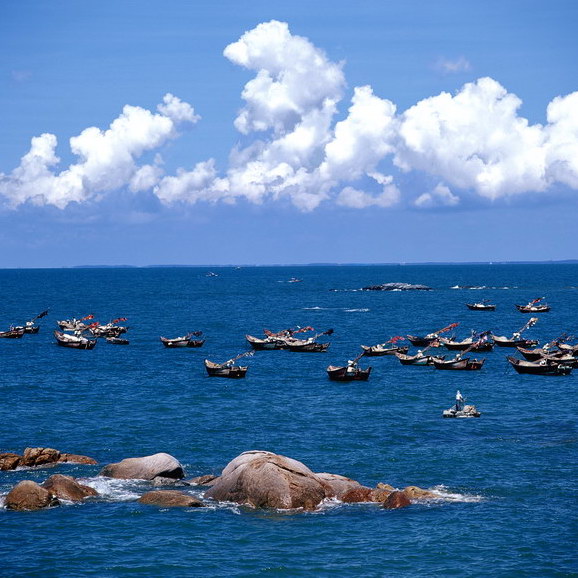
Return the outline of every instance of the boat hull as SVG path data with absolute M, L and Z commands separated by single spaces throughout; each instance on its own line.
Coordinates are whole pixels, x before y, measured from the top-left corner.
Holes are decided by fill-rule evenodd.
M 365 346 L 363 345 L 361 346 L 365 353 L 364 354 L 365 356 L 372 357 L 391 355 L 395 355 L 397 353 L 403 354 L 407 354 L 409 347 L 405 346 L 403 347 L 399 347 L 381 348 L 378 346 Z
M 218 377 L 235 379 L 244 378 L 248 370 L 248 366 L 233 366 L 235 365 L 228 366 L 225 364 L 217 364 L 208 360 L 205 360 L 205 367 L 209 377 Z
M 364 369 L 357 368 L 353 371 L 348 371 L 348 367 L 329 366 L 327 369 L 327 373 L 330 380 L 343 382 L 356 381 L 367 381 L 371 372 L 371 367 Z
M 508 360 L 517 373 L 521 374 L 544 375 L 554 376 L 567 375 L 572 372 L 572 367 L 561 363 L 556 363 L 549 361 L 545 363 L 525 361 L 511 357 L 507 357 Z

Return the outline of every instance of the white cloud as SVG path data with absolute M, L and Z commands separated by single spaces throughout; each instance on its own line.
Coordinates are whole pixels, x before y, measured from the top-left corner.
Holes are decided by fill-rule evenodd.
M 442 206 L 450 207 L 458 205 L 460 202 L 460 198 L 452 193 L 448 187 L 440 183 L 430 192 L 422 194 L 414 201 L 414 205 L 419 208 L 430 208 Z
M 438 58 L 433 67 L 444 74 L 454 74 L 471 70 L 471 64 L 463 55 L 455 59 L 449 59 L 442 57 Z

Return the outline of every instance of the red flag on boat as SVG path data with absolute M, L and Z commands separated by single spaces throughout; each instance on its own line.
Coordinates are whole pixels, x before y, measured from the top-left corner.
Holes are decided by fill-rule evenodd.
M 81 321 L 93 319 L 95 315 L 91 314 L 87 316 L 86 316 L 81 319 Z

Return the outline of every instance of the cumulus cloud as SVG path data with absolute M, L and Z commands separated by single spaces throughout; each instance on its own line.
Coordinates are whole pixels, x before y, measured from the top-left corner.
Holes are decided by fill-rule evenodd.
M 84 130 L 77 136 L 70 138 L 70 150 L 80 160 L 61 172 L 54 170 L 61 160 L 56 156 L 57 136 L 46 133 L 32 139 L 30 151 L 22 158 L 19 166 L 9 175 L 0 174 L 0 194 L 4 195 L 11 206 L 16 207 L 27 202 L 40 205 L 49 204 L 62 209 L 72 202 L 82 202 L 97 198 L 106 193 L 127 186 L 134 190 L 142 190 L 144 186 L 150 188 L 160 177 L 159 165 L 138 167 L 136 160 L 146 152 L 157 149 L 167 141 L 178 136 L 177 127 L 182 124 L 194 124 L 199 118 L 194 112 L 191 106 L 170 94 L 166 94 L 156 114 L 137 106 L 126 105 L 107 130 L 91 127 Z
M 532 124 L 518 113 L 523 101 L 492 78 L 479 78 L 452 94 L 446 92 L 426 98 L 401 113 L 393 102 L 374 93 L 371 85 L 352 87 L 351 101 L 343 103 L 347 88 L 342 63 L 334 62 L 308 39 L 292 33 L 285 22 L 271 21 L 257 25 L 224 49 L 224 57 L 253 74 L 241 91 L 242 105 L 234 121 L 241 140 L 230 152 L 228 165 L 219 169 L 214 159 L 191 159 L 190 166 L 165 176 L 161 158 L 141 165 L 136 162 L 147 152 L 155 151 L 177 136 L 178 127 L 195 124 L 199 118 L 190 105 L 167 93 L 155 113 L 136 106 L 125 106 L 120 116 L 104 131 L 92 126 L 70 140 L 70 146 L 78 161 L 59 173 L 56 136 L 47 133 L 32 139 L 31 149 L 9 175 L 0 174 L 0 193 L 14 208 L 24 203 L 51 204 L 64 209 L 71 202 L 86 202 L 125 188 L 134 193 L 151 190 L 163 204 L 210 202 L 234 203 L 241 199 L 257 204 L 269 201 L 290 203 L 302 211 L 311 211 L 330 201 L 347 208 L 390 207 L 403 201 L 418 208 L 453 207 L 469 197 L 493 202 L 530 193 L 547 193 L 557 185 L 578 190 L 578 92 L 556 98 L 548 105 L 546 125 Z M 412 173 L 439 184 L 416 198 L 412 190 L 401 190 L 400 181 L 411 182 L 404 173 Z M 454 60 L 439 60 L 436 66 L 445 73 L 469 71 L 470 65 L 464 56 Z

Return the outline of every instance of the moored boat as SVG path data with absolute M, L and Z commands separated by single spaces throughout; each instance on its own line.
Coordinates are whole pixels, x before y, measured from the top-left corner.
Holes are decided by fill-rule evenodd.
M 314 341 L 309 343 L 289 344 L 285 347 L 292 352 L 326 352 L 331 344 L 329 343 L 319 343 Z
M 441 329 L 422 337 L 422 336 L 407 335 L 407 339 L 409 340 L 411 344 L 417 347 L 436 347 L 439 343 L 438 339 L 440 335 L 457 327 L 460 323 L 453 323 Z
M 525 313 L 538 313 L 547 312 L 551 310 L 550 306 L 545 303 L 539 303 L 545 298 L 541 297 L 543 298 L 538 298 L 531 301 L 525 305 L 515 305 L 518 311 Z
M 440 344 L 447 348 L 449 350 L 465 351 L 466 350 L 481 352 L 492 351 L 494 344 L 492 340 L 485 340 L 481 342 L 472 338 L 468 338 L 462 341 L 456 341 L 449 339 L 444 339 L 440 339 Z
M 427 355 L 423 355 L 423 353 L 419 353 L 415 355 L 409 355 L 402 353 L 395 353 L 395 355 L 402 365 L 411 365 L 424 366 L 433 365 L 434 356 Z M 444 359 L 444 355 L 440 357 L 437 357 L 437 359 Z
M 248 368 L 247 366 L 239 366 L 215 363 L 207 359 L 204 362 L 207 373 L 210 377 L 241 378 L 244 378 L 247 372 Z
M 478 360 L 478 359 L 463 358 L 459 357 L 449 360 L 442 360 L 438 358 L 433 358 L 433 364 L 436 369 L 443 370 L 480 370 L 485 362 L 485 359 Z
M 116 337 L 106 337 L 106 342 L 111 344 L 120 345 L 127 345 L 129 344 L 129 340 L 124 338 Z
M 544 359 L 535 362 L 517 359 L 508 355 L 507 359 L 514 369 L 520 374 L 547 375 L 553 376 L 566 375 L 570 374 L 573 368 L 569 365 L 563 363 L 559 363 L 549 359 Z
M 276 339 L 271 337 L 261 338 L 255 337 L 251 335 L 246 335 L 245 337 L 247 341 L 251 346 L 255 350 L 274 350 L 287 349 L 287 345 L 285 341 L 280 339 Z
M 173 338 L 166 338 L 161 336 L 160 340 L 166 348 L 193 348 L 200 347 L 204 344 L 205 340 L 196 340 L 192 337 L 199 336 L 203 333 L 201 332 L 191 332 L 184 336 Z
M 537 345 L 539 341 L 514 336 L 510 338 L 503 336 L 499 336 L 493 335 L 494 344 L 500 347 L 509 347 L 513 348 L 518 347 L 533 347 Z
M 470 310 L 479 311 L 495 311 L 497 305 L 491 303 L 487 300 L 482 300 L 484 301 L 473 303 L 467 303 L 466 305 Z
M 22 327 L 17 328 L 13 327 L 9 329 L 10 330 L 0 332 L 0 338 L 4 338 L 11 339 L 21 338 L 24 334 L 25 332 L 23 327 Z
M 366 356 L 379 356 L 394 355 L 397 353 L 403 354 L 407 354 L 409 347 L 407 346 L 400 346 L 402 347 L 392 346 L 388 347 L 383 344 L 378 344 L 374 346 L 369 346 L 361 345 L 361 347 L 364 351 Z
M 56 339 L 56 342 L 59 346 L 76 349 L 92 349 L 96 346 L 97 339 L 92 340 L 82 336 L 79 331 L 75 334 L 69 334 L 55 330 L 54 335 Z
M 350 381 L 367 381 L 372 369 L 371 367 L 364 369 L 359 368 L 356 364 L 352 365 L 348 364 L 347 366 L 335 366 L 331 365 L 327 367 L 327 373 L 330 380 L 335 381 L 347 382 Z

